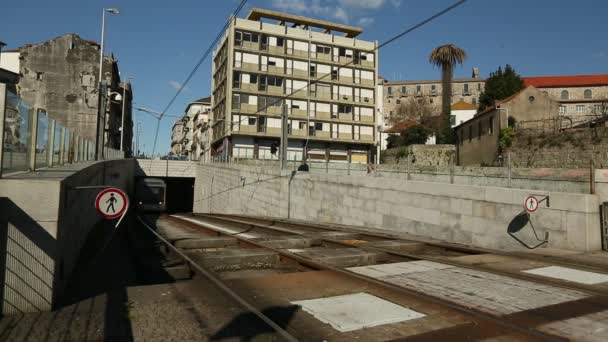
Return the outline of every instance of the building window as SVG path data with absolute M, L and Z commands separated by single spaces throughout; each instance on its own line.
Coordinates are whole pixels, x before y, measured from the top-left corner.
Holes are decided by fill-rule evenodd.
M 477 98 L 473 98 L 472 100 L 472 104 L 475 105 L 477 105 Z
M 569 96 L 569 95 L 568 91 L 564 90 L 561 93 L 561 99 L 564 100 L 568 100 Z
M 401 102 L 398 98 L 396 101 L 396 104 L 400 104 Z
M 437 93 L 436 89 L 436 85 L 432 84 L 434 85 L 431 85 L 431 91 L 432 95 L 436 95 Z
M 417 85 L 416 88 L 416 93 L 417 95 L 421 95 L 422 91 L 421 89 L 421 85 Z
M 388 95 L 392 95 L 392 87 L 388 87 L 387 89 Z
M 592 91 L 590 89 L 586 89 L 584 92 L 584 99 L 592 99 Z
M 560 105 L 559 109 L 559 113 L 561 114 L 565 114 L 566 112 L 566 106 L 564 105 Z
M 478 92 L 481 92 L 481 88 L 482 84 L 480 82 L 479 84 L 478 82 L 477 87 Z
M 41 80 L 43 79 L 43 73 L 41 72 L 36 72 L 36 79 L 40 81 Z
M 576 113 L 584 113 L 585 111 L 585 105 L 576 105 Z
M 403 95 L 407 95 L 407 93 L 406 86 L 402 86 L 401 89 L 402 96 Z
M 494 117 L 490 115 L 489 120 L 488 133 L 490 136 L 493 135 L 494 131 Z
M 256 117 L 249 117 L 248 120 L 248 125 L 251 126 L 255 126 L 256 124 Z
M 463 95 L 468 95 L 469 93 L 469 84 L 465 83 L 463 87 Z

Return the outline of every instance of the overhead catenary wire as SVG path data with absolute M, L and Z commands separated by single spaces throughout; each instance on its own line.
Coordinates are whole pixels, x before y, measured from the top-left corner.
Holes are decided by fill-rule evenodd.
M 152 151 L 152 155 L 154 155 L 157 143 L 158 136 L 160 124 L 160 122 L 165 113 L 169 110 L 177 98 L 196 73 L 202 64 L 207 58 L 217 43 L 222 37 L 224 33 L 229 26 L 231 22 L 240 12 L 243 7 L 244 7 L 248 0 L 242 0 L 229 18 L 205 51 L 186 78 L 181 84 L 174 95 L 165 107 L 161 113 L 159 118 L 157 119 L 157 123 Z
M 390 44 L 430 22 L 458 7 L 466 2 L 468 0 L 460 0 L 442 10 L 406 29 L 395 35 L 378 45 L 373 49 L 364 51 L 365 52 L 375 52 L 384 47 Z M 256 115 L 266 111 L 266 109 L 277 104 L 291 97 L 297 93 L 311 86 L 310 80 L 306 86 L 299 88 L 271 103 L 251 114 L 245 114 L 248 116 Z M 248 117 L 241 120 L 231 122 L 231 127 L 236 124 L 239 124 L 249 119 Z M 351 65 L 354 63 L 354 59 L 339 66 L 337 67 L 343 67 Z M 331 75 L 330 73 L 314 80 L 315 83 L 322 80 Z M 307 121 L 310 122 L 309 114 L 310 109 L 308 104 L 307 113 Z M 308 68 L 309 80 L 310 78 L 310 63 L 309 61 Z M 308 89 L 308 95 L 310 95 L 310 89 Z M 310 55 L 310 44 L 308 48 Z M 307 143 L 309 138 L 307 133 Z

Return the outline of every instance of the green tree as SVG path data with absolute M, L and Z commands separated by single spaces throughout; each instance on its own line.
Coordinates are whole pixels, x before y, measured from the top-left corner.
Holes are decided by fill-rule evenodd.
M 508 63 L 503 70 L 500 66 L 497 71 L 490 73 L 490 77 L 486 81 L 484 90 L 480 95 L 478 112 L 482 112 L 486 109 L 495 105 L 495 101 L 504 99 L 515 94 L 524 88 L 525 86 L 523 81 L 513 68 Z
M 406 146 L 416 144 L 425 144 L 432 132 L 432 131 L 422 125 L 418 124 L 410 127 L 401 132 L 401 141 L 403 146 Z
M 448 44 L 437 47 L 433 50 L 429 56 L 429 62 L 436 66 L 441 67 L 442 75 L 442 118 L 439 132 L 437 132 L 437 143 L 452 144 L 455 142 L 455 135 L 450 123 L 452 92 L 453 69 L 458 64 L 462 64 L 467 56 L 465 51 L 458 47 L 452 44 Z

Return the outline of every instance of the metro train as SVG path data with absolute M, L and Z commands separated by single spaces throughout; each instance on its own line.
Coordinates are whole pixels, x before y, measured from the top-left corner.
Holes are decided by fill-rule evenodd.
M 166 209 L 166 183 L 164 180 L 155 178 L 141 178 L 136 183 L 136 207 L 138 212 L 164 212 Z

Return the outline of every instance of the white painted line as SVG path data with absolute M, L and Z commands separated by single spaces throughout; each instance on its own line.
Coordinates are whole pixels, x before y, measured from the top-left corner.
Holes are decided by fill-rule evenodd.
M 300 305 L 304 311 L 312 315 L 321 321 L 329 324 L 335 329 L 341 332 L 346 332 L 369 327 L 400 322 L 425 317 L 425 315 L 390 302 L 366 293 L 357 293 L 346 295 L 293 302 L 291 304 Z
M 550 266 L 546 267 L 538 268 L 523 271 L 523 272 L 547 277 L 565 280 L 588 285 L 598 284 L 608 282 L 608 275 L 574 269 L 558 266 Z
M 240 233 L 239 234 L 239 230 L 221 227 L 207 222 L 202 222 L 198 220 L 189 217 L 178 215 L 170 215 L 172 216 L 198 225 L 202 227 L 206 226 L 219 231 L 229 234 L 233 235 L 237 235 L 246 238 L 259 238 L 260 236 L 254 234 Z

